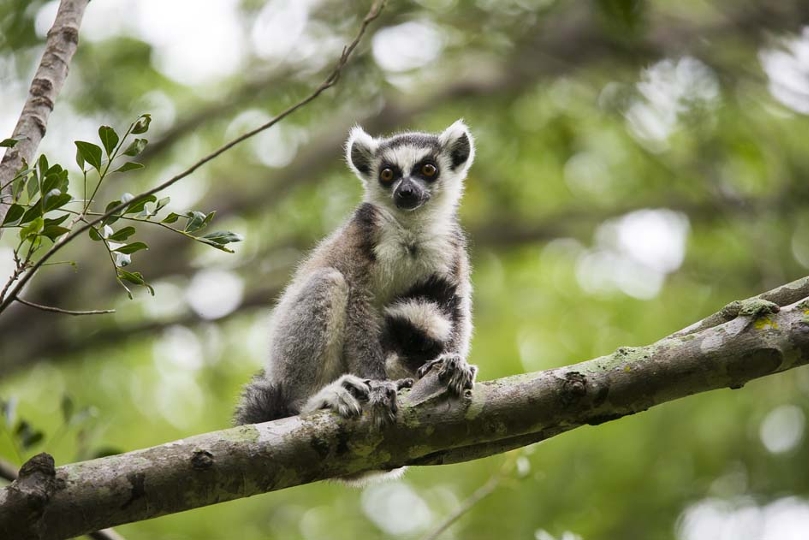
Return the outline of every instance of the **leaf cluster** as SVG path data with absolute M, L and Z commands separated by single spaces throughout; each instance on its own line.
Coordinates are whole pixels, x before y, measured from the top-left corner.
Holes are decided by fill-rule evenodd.
M 124 269 L 132 263 L 132 255 L 150 247 L 144 241 L 129 241 L 137 232 L 138 222 L 157 225 L 209 246 L 232 253 L 226 245 L 243 240 L 241 235 L 228 231 L 216 231 L 204 235 L 199 233 L 208 226 L 216 213 L 193 210 L 183 213 L 170 212 L 161 217 L 161 213 L 170 203 L 170 197 L 159 198 L 153 194 L 134 195 L 127 193 L 106 203 L 103 211 L 95 210 L 100 187 L 111 174 L 122 174 L 141 169 L 145 166 L 134 160 L 147 146 L 149 140 L 137 136 L 148 132 L 152 115 L 142 114 L 121 136 L 112 127 L 104 125 L 98 129 L 98 143 L 76 140 L 76 163 L 81 172 L 83 196 L 80 200 L 70 193 L 78 188 L 71 186 L 68 170 L 58 164 L 51 165 L 45 155 L 41 155 L 33 167 L 24 166 L 10 182 L 13 201 L 0 229 L 18 229 L 19 241 L 14 251 L 15 270 L 0 294 L 1 310 L 9 304 L 5 301 L 19 292 L 11 286 L 26 273 L 41 269 L 41 249 L 46 241 L 51 245 L 49 253 L 60 248 L 75 232 L 77 224 L 84 225 L 91 240 L 104 245 L 114 269 L 116 279 L 132 299 L 131 285 L 143 286 L 153 295 L 154 291 L 141 273 Z M 12 147 L 18 143 L 13 139 L 0 140 L 0 146 Z M 182 221 L 182 227 L 172 225 Z

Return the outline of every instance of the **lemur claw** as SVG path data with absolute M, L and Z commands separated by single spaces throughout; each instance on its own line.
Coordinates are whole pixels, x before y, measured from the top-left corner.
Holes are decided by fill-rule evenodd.
M 447 385 L 448 390 L 455 395 L 461 395 L 465 389 L 473 389 L 477 367 L 469 364 L 459 354 L 443 354 L 437 358 L 426 363 L 420 367 L 417 373 L 419 379 L 423 378 L 430 371 L 434 368 L 439 368 L 438 377 L 439 381 Z

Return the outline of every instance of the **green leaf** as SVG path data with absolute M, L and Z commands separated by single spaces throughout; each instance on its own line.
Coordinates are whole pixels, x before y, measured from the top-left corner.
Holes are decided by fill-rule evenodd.
M 92 166 L 100 173 L 100 169 L 102 160 L 102 151 L 100 147 L 92 143 L 81 141 L 75 141 L 78 153 L 84 161 Z
M 185 214 L 188 220 L 184 229 L 185 231 L 190 233 L 199 230 L 205 226 L 207 216 L 203 213 L 199 211 L 190 211 Z
M 30 202 L 34 198 L 39 191 L 39 177 L 34 170 L 33 173 L 29 179 L 27 185 L 27 194 Z
M 146 139 L 137 138 L 124 150 L 123 155 L 134 157 L 140 154 L 145 148 L 148 143 Z
M 179 220 L 180 215 L 173 212 L 171 212 L 160 222 L 163 223 L 174 223 Z
M 69 395 L 65 394 L 62 398 L 60 405 L 63 420 L 65 423 L 69 423 L 73 415 L 74 409 L 75 409 L 73 400 Z
M 148 246 L 143 242 L 136 242 L 119 247 L 112 251 L 125 254 L 131 254 L 144 249 L 148 250 Z
M 66 233 L 70 232 L 70 229 L 61 226 L 55 225 L 45 226 L 42 231 L 41 235 L 46 237 L 55 242 L 57 238 L 61 236 Z
M 93 241 L 102 241 L 103 239 L 102 235 L 101 234 L 95 227 L 91 227 L 88 232 L 88 233 L 90 237 Z
M 85 170 L 85 160 L 84 160 L 82 151 L 77 147 L 77 149 L 75 159 L 76 163 L 81 171 L 84 172 Z
M 146 287 L 152 296 L 154 296 L 154 290 L 144 279 L 140 272 L 129 272 L 120 268 L 117 271 L 119 280 L 126 290 L 130 299 L 132 299 L 132 295 L 130 289 L 122 282 L 126 281 L 126 282 Z
M 98 134 L 108 157 L 111 157 L 111 155 L 119 141 L 119 137 L 113 128 L 103 125 L 99 127 Z
M 43 153 L 38 160 L 37 166 L 39 170 L 40 176 L 44 177 L 47 173 L 49 166 L 47 158 Z
M 50 169 L 42 181 L 41 190 L 44 194 L 54 189 L 57 189 L 61 192 L 66 192 L 68 185 L 68 172 L 57 165 Z
M 114 170 L 113 172 L 124 172 L 141 169 L 145 167 L 142 163 L 134 162 L 126 162 L 120 167 Z
M 44 227 L 44 219 L 41 217 L 36 217 L 27 225 L 20 230 L 20 239 L 22 240 L 31 239 L 36 236 L 40 233 Z
M 11 148 L 15 146 L 19 141 L 19 140 L 11 138 L 7 138 L 0 141 L 0 147 Z
M 102 223 L 107 224 L 112 224 L 116 222 L 124 212 L 121 210 L 112 214 L 106 218 L 102 219 Z M 109 213 L 113 209 L 120 205 L 122 201 L 120 200 L 115 200 L 110 202 L 106 205 L 104 213 Z
M 37 203 L 36 205 L 30 206 L 23 216 L 18 225 L 28 223 L 42 215 L 42 209 L 41 205 Z
M 234 242 L 240 242 L 244 239 L 242 235 L 229 231 L 217 231 L 204 235 L 202 238 L 213 242 L 219 244 L 226 244 Z
M 124 212 L 126 214 L 134 213 L 138 213 L 142 211 L 147 203 L 154 202 L 158 199 L 154 195 L 150 195 L 146 197 L 138 200 L 137 200 L 129 205 Z
M 211 221 L 215 215 L 217 211 L 210 211 L 205 217 L 203 221 L 202 228 L 206 227 Z
M 59 225 L 66 220 L 69 216 L 69 214 L 63 214 L 63 215 L 56 218 L 46 218 L 44 221 L 44 226 L 46 227 L 55 225 Z
M 16 225 L 25 212 L 25 208 L 18 204 L 12 204 L 8 211 L 4 220 L 1 226 L 11 226 Z
M 137 231 L 133 226 L 128 226 L 121 229 L 108 237 L 108 240 L 119 242 L 117 241 L 124 241 L 131 236 Z
M 170 197 L 166 197 L 158 200 L 154 211 L 155 211 L 156 214 L 158 212 L 167 205 L 170 201 Z
M 23 189 L 32 175 L 32 169 L 26 168 L 19 171 L 13 180 L 12 183 L 13 200 L 18 200 L 22 193 Z
M 72 196 L 67 193 L 63 193 L 58 189 L 56 188 L 46 193 L 43 202 L 44 212 L 46 212 L 59 208 L 72 200 Z
M 143 114 L 136 121 L 133 125 L 131 131 L 132 134 L 141 134 L 147 132 L 149 128 L 151 120 L 151 114 Z
M 196 237 L 196 240 L 200 242 L 215 248 L 221 251 L 229 253 L 235 253 L 235 251 L 226 247 L 222 244 L 200 237 Z

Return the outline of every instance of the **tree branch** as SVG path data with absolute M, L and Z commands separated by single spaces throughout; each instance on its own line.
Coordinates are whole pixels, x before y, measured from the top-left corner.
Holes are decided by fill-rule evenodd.
M 12 136 L 18 143 L 12 148 L 8 149 L 0 162 L 0 223 L 2 223 L 12 202 L 12 180 L 24 163 L 33 163 L 36 150 L 45 134 L 50 114 L 67 77 L 70 63 L 78 45 L 79 27 L 89 0 L 61 0 L 53 26 L 48 33 L 45 50 L 30 87 L 28 96 Z
M 401 406 L 395 423 L 379 432 L 367 416 L 347 422 L 328 412 L 239 427 L 196 436 L 144 450 L 54 468 L 41 454 L 29 468 L 36 470 L 0 491 L 0 535 L 16 538 L 66 538 L 99 529 L 371 469 L 386 469 L 406 465 L 439 464 L 477 459 L 586 425 L 596 425 L 700 392 L 723 388 L 739 388 L 751 380 L 809 364 L 809 298 L 772 312 L 759 309 L 749 301 L 744 301 L 737 317 L 725 323 L 683 336 L 673 335 L 646 347 L 618 349 L 615 353 L 576 365 L 480 383 L 460 399 L 448 399 L 433 373 L 400 396 Z
M 124 540 L 124 537 L 119 534 L 115 531 L 111 529 L 102 529 L 104 530 L 92 531 L 86 535 L 95 540 Z M 18 476 L 17 468 L 10 463 L 0 459 L 0 477 L 12 483 Z

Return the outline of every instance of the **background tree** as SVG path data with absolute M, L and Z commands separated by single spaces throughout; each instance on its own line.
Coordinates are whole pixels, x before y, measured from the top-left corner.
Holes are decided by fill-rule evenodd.
M 157 295 L 125 299 L 94 246 L 76 246 L 64 257 L 82 262 L 78 270 L 54 266 L 27 290 L 28 299 L 69 309 L 115 306 L 114 317 L 75 320 L 17 306 L 0 318 L 0 394 L 27 423 L 28 437 L 0 438 L 0 454 L 13 462 L 44 448 L 60 463 L 145 446 L 227 426 L 238 388 L 263 361 L 269 304 L 303 250 L 341 221 L 359 197 L 359 189 L 341 162 L 340 147 L 351 124 L 359 122 L 371 133 L 407 128 L 436 130 L 462 115 L 476 132 L 480 154 L 468 182 L 462 217 L 474 245 L 477 327 L 472 360 L 480 365 L 482 379 L 559 366 L 660 338 L 724 305 L 804 275 L 809 267 L 807 153 L 809 94 L 805 5 L 796 1 L 767 6 L 733 2 L 489 2 L 392 2 L 333 92 L 295 117 L 204 167 L 170 193 L 176 209 L 215 208 L 224 227 L 246 235 L 235 257 L 208 251 L 164 235 L 149 238 L 150 251 L 137 262 L 152 280 Z M 782 538 L 808 524 L 805 418 L 809 379 L 805 368 L 751 384 L 742 391 L 701 395 L 591 430 L 579 430 L 517 455 L 452 466 L 411 470 L 404 481 L 353 491 L 326 483 L 121 527 L 126 538 L 237 536 L 247 538 L 420 536 L 512 460 L 516 470 L 445 534 L 463 537 L 703 538 L 724 535 Z M 82 27 L 82 42 L 41 149 L 63 164 L 73 162 L 73 139 L 91 139 L 99 124 L 124 125 L 145 111 L 153 114 L 152 141 L 140 158 L 149 166 L 125 185 L 106 184 L 109 198 L 149 188 L 232 137 L 253 128 L 315 88 L 368 7 L 361 2 L 274 2 L 210 2 L 208 8 L 144 4 L 91 3 Z M 10 134 L 56 4 L 8 1 L 0 9 L 0 67 L 4 84 L 0 132 Z M 9 234 L 0 244 L 0 266 L 11 261 Z

